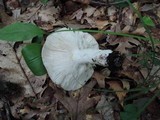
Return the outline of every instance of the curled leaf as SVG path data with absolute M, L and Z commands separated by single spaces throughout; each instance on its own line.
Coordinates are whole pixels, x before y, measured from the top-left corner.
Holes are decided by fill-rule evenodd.
M 31 43 L 33 44 L 30 44 L 26 46 L 22 49 L 22 54 L 26 63 L 30 69 L 34 74 L 38 76 L 43 75 L 46 73 L 46 70 L 43 64 L 41 56 L 42 45 L 35 43 Z

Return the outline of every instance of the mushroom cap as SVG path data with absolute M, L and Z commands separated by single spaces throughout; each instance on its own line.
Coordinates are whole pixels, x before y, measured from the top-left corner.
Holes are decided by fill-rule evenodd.
M 58 30 L 58 32 L 51 33 L 46 39 L 46 40 L 42 49 L 42 58 L 44 65 L 45 66 L 49 76 L 54 83 L 61 86 L 64 90 L 68 90 L 68 91 L 72 90 L 76 90 L 82 87 L 89 79 L 92 75 L 94 71 L 93 68 L 93 64 L 88 63 L 82 64 L 77 63 L 73 58 L 73 52 L 74 50 L 93 49 L 99 49 L 98 44 L 94 37 L 92 36 L 88 33 L 84 33 L 81 31 L 64 31 L 66 30 L 70 30 L 67 28 L 62 28 Z

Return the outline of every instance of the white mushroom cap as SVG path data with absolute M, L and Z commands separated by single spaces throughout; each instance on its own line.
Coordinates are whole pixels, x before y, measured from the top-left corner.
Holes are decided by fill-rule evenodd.
M 72 90 L 76 90 L 82 87 L 89 79 L 92 75 L 94 71 L 93 69 L 93 65 L 98 64 L 103 66 L 107 64 L 106 59 L 108 55 L 113 51 L 109 50 L 99 50 L 98 44 L 94 38 L 88 33 L 84 33 L 80 31 L 62 31 L 64 30 L 70 30 L 66 28 L 62 28 L 57 31 L 61 31 L 62 32 L 55 32 L 49 35 L 46 40 L 42 49 L 42 58 L 43 62 L 52 81 L 56 84 L 61 86 L 64 90 L 68 90 L 68 91 Z

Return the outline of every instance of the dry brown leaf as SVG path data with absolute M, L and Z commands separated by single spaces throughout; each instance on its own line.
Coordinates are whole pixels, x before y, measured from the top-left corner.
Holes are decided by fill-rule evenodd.
M 85 12 L 81 9 L 83 8 L 81 8 L 79 9 L 72 14 L 71 16 L 71 20 L 76 19 L 78 21 L 80 21 L 81 20 L 84 13 Z
M 122 32 L 125 33 L 129 33 L 129 32 L 131 28 L 131 26 L 127 25 L 123 28 Z
M 112 23 L 112 25 L 110 29 L 111 32 L 121 32 L 120 24 L 118 23 Z M 108 35 L 107 39 L 107 43 L 108 41 L 109 43 L 115 40 L 117 37 L 116 35 Z
M 94 19 L 101 20 L 107 20 L 103 18 L 107 17 L 106 16 L 106 11 L 107 7 L 103 6 L 104 7 L 97 8 L 94 13 L 93 16 Z
M 1 27 L 8 25 L 15 22 L 15 20 L 10 16 L 5 13 L 5 11 L 0 8 L 0 19 L 2 23 L 0 23 L 4 26 L 0 26 Z
M 133 11 L 132 9 L 128 8 L 124 8 L 122 12 L 123 16 L 122 18 L 122 22 L 126 25 L 129 25 L 130 26 L 135 24 L 137 17 Z
M 6 7 L 11 10 L 16 9 L 20 7 L 19 1 L 17 0 L 10 0 L 6 1 Z
M 124 91 L 123 86 L 117 81 L 108 81 L 107 84 L 109 84 L 110 88 L 114 90 L 118 98 L 121 105 L 123 106 L 123 102 L 125 101 L 123 101 L 127 93 L 128 92 Z
M 117 10 L 115 6 L 111 6 L 110 8 L 109 6 L 107 13 L 108 11 L 109 20 L 111 21 L 115 21 L 116 19 L 116 14 Z
M 26 77 L 25 77 L 23 72 L 20 66 L 16 57 L 16 54 L 13 49 L 11 45 L 8 43 L 1 41 L 0 44 L 0 62 L 1 60 L 0 68 L 5 70 L 3 74 L 2 72 L 1 75 L 3 75 L 5 79 L 4 80 L 19 84 L 26 88 L 27 88 L 24 93 L 25 94 L 24 96 L 29 94 L 30 95 L 34 95 L 32 90 L 27 81 Z
M 110 23 L 106 20 L 95 20 L 96 27 L 101 30 L 102 29 Z
M 137 29 L 132 32 L 132 34 L 143 35 L 144 35 L 146 30 L 145 29 L 144 27 L 138 27 Z
M 93 35 L 92 35 L 97 41 L 97 42 L 107 37 L 106 36 L 106 35 L 101 33 L 97 33 Z
M 158 7 L 157 12 L 157 16 L 160 17 L 160 7 Z
M 146 78 L 147 77 L 149 72 L 147 68 L 141 68 L 140 71 L 143 76 L 143 78 Z
M 121 81 L 123 85 L 123 89 L 128 90 L 130 89 L 130 85 L 128 81 L 123 80 Z
M 140 42 L 133 38 L 125 37 L 120 37 L 116 38 L 117 39 L 110 41 L 112 40 L 107 41 L 112 45 L 114 45 L 118 44 L 118 46 L 115 50 L 120 52 L 121 53 L 126 53 L 124 54 L 128 53 L 128 49 L 127 51 L 126 48 L 131 48 L 135 46 L 133 45 L 137 46 L 140 45 Z M 131 43 L 133 44 L 130 44 Z
M 80 29 L 91 28 L 91 26 L 87 24 L 80 24 L 76 21 L 74 20 L 70 20 L 67 18 L 66 17 L 63 21 L 68 27 L 76 29 Z
M 122 31 L 123 33 L 127 33 L 139 35 L 145 35 L 145 31 L 146 31 L 144 27 L 139 26 L 135 29 L 133 31 L 133 27 L 128 25 L 124 27 Z
M 91 6 L 86 6 L 88 7 L 83 10 L 84 12 L 85 15 L 86 13 L 86 17 L 91 17 L 94 13 L 96 9 L 97 8 L 95 8 Z
M 82 25 L 85 21 L 93 28 L 96 28 L 97 26 L 95 20 L 91 19 L 93 18 L 83 17 L 83 19 L 81 21 Z
M 102 120 L 102 116 L 99 114 L 88 114 L 87 113 L 86 118 L 85 120 Z
M 123 64 L 123 70 L 122 70 L 118 72 L 119 76 L 127 77 L 133 80 L 138 83 L 142 83 L 144 78 L 142 75 L 142 74 L 139 69 L 137 65 L 128 61 L 127 63 L 126 60 Z
M 40 10 L 38 14 L 38 18 L 42 20 L 40 21 L 47 22 L 55 23 L 59 16 L 60 8 L 57 7 L 56 9 L 53 5 L 52 7 L 50 7 Z
M 64 16 L 74 14 L 72 13 L 83 7 L 83 5 L 79 5 L 81 4 L 68 0 L 70 1 L 65 1 L 64 6 L 63 4 L 63 8 L 61 12 L 61 16 Z
M 96 72 L 95 71 L 92 77 L 97 80 L 97 82 L 100 88 L 105 88 L 105 76 L 100 73 Z
M 159 6 L 160 4 L 144 4 L 141 8 L 140 6 L 140 11 L 143 11 L 144 12 L 152 10 Z
M 17 19 L 19 21 L 20 21 L 29 22 L 27 21 L 33 22 L 34 20 L 38 20 L 38 15 L 37 14 L 39 10 L 41 7 L 42 6 L 33 6 L 35 7 L 28 8 L 26 12 L 20 15 Z
M 106 96 L 102 95 L 101 98 L 96 107 L 97 111 L 102 115 L 104 120 L 114 120 L 114 113 L 111 103 L 107 100 Z
M 78 98 L 76 97 L 75 99 L 73 96 L 69 96 L 65 95 L 65 93 L 60 89 L 56 89 L 56 93 L 54 94 L 55 98 L 57 98 L 65 107 L 69 112 L 71 116 L 72 119 L 80 120 L 84 119 L 86 115 L 86 111 L 90 108 L 92 107 L 99 101 L 100 97 L 98 96 L 93 97 L 89 98 L 89 95 L 96 83 L 96 81 L 92 80 L 90 82 L 77 92 L 80 92 Z

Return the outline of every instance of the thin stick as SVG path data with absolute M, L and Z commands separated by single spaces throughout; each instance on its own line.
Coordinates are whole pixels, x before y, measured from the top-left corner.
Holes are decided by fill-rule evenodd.
M 25 72 L 25 71 L 22 66 L 20 62 L 20 60 L 17 55 L 16 52 L 10 43 L 8 43 L 12 48 L 14 52 L 19 65 L 23 73 L 29 84 L 36 98 L 38 98 L 34 89 L 28 77 Z

